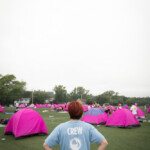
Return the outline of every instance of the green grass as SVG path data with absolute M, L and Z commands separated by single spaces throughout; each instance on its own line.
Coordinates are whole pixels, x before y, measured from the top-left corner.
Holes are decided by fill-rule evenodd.
M 130 129 L 120 128 L 116 128 L 106 127 L 103 125 L 98 126 L 94 125 L 106 138 L 107 139 L 109 144 L 107 150 L 149 150 L 150 148 L 150 123 L 146 122 L 142 122 L 144 123 L 141 123 L 141 127 L 138 127 Z M 39 135 L 32 136 L 19 139 L 16 140 L 13 135 L 4 135 L 5 126 L 0 128 L 0 146 L 0 150 L 39 150 L 43 149 L 43 143 L 47 136 L 48 135 L 43 136 Z M 43 110 L 50 110 L 47 108 L 40 108 L 38 109 L 34 109 L 38 112 L 39 112 L 45 121 L 49 134 L 50 134 L 53 129 L 58 125 L 63 122 L 65 122 L 69 120 L 69 115 L 67 114 L 62 114 L 57 112 L 53 112 L 49 111 L 44 113 Z M 2 113 L 0 113 L 0 119 L 3 118 L 9 118 L 13 115 L 6 115 Z M 96 150 L 98 146 L 97 145 L 97 144 L 92 143 L 91 146 L 91 150 Z M 12 112 L 16 109 L 14 108 L 5 108 L 6 113 L 7 112 Z M 146 112 L 145 112 L 147 116 L 145 120 L 150 120 L 150 115 Z M 60 150 L 59 146 L 55 146 L 57 147 L 54 147 L 54 150 Z M 1 140 L 3 138 L 7 139 L 4 141 Z M 142 106 L 142 110 L 144 110 L 143 108 Z M 53 116 L 55 117 L 50 117 Z

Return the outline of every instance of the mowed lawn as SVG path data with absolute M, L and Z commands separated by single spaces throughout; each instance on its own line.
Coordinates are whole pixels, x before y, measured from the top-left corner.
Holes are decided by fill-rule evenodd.
M 116 128 L 106 127 L 103 125 L 98 126 L 94 125 L 97 129 L 100 132 L 105 136 L 108 141 L 109 144 L 107 150 L 150 150 L 150 123 L 146 122 L 142 122 L 144 123 L 141 123 L 141 127 L 138 127 L 130 129 L 120 128 Z M 43 143 L 47 135 L 38 135 L 22 138 L 15 140 L 14 136 L 12 135 L 4 135 L 4 133 L 5 127 L 0 127 L 0 145 L 0 150 L 42 150 L 43 148 Z M 47 108 L 39 108 L 34 110 L 40 113 L 46 123 L 49 134 L 50 134 L 53 129 L 58 125 L 63 122 L 65 122 L 69 120 L 69 115 L 66 113 L 61 113 L 49 111 L 51 109 Z M 13 115 L 6 115 L 2 113 L 0 113 L 0 119 L 3 118 L 9 118 Z M 91 150 L 96 150 L 98 146 L 97 145 L 97 144 L 92 143 L 91 146 Z M 14 108 L 5 108 L 6 113 L 7 112 L 12 112 L 16 109 Z M 145 112 L 147 116 L 145 120 L 150 120 L 150 114 L 144 111 Z M 57 146 L 52 149 L 56 150 L 60 150 L 59 146 Z M 48 112 L 41 112 L 44 110 L 48 110 Z M 7 139 L 5 141 L 1 140 L 3 138 Z M 144 110 L 143 108 L 142 106 L 142 110 Z

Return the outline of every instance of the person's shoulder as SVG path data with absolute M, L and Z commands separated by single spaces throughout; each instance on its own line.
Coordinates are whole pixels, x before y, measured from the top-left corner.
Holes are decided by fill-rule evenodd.
M 69 123 L 69 121 L 62 123 L 57 126 L 58 128 L 62 128 L 68 125 Z
M 61 126 L 68 124 L 69 121 L 65 122 L 62 123 L 58 125 Z
M 82 126 L 86 127 L 87 129 L 94 128 L 93 125 L 92 125 L 89 123 L 83 121 L 79 122 L 83 125 Z

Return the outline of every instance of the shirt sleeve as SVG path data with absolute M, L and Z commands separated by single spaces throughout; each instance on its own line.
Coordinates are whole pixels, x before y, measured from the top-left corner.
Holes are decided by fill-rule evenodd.
M 55 128 L 50 135 L 46 138 L 45 143 L 52 148 L 53 147 L 59 144 L 59 126 Z
M 101 142 L 104 138 L 104 137 L 96 128 L 92 126 L 91 128 L 90 135 L 91 133 L 90 138 L 90 142 L 93 143 L 100 144 Z

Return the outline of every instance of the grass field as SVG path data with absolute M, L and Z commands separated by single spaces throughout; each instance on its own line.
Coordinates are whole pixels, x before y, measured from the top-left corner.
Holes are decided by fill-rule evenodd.
M 141 123 L 141 127 L 138 127 L 130 129 L 120 128 L 116 128 L 106 127 L 103 125 L 98 126 L 94 125 L 106 138 L 107 139 L 109 144 L 107 150 L 150 150 L 150 123 L 146 122 L 142 122 L 144 123 Z M 4 133 L 5 127 L 1 127 L 0 129 L 0 150 L 42 150 L 43 148 L 43 143 L 47 135 L 41 136 L 42 135 L 37 135 L 23 138 L 15 140 L 14 136 L 12 135 L 4 135 Z M 38 112 L 39 112 L 45 121 L 49 134 L 50 134 L 53 129 L 58 125 L 63 122 L 65 122 L 69 120 L 69 115 L 64 113 L 53 112 L 49 111 L 44 113 L 43 110 L 50 110 L 47 108 L 37 108 L 39 109 L 34 109 Z M 9 118 L 13 115 L 8 115 L 1 113 L 0 114 L 0 119 L 3 118 Z M 91 150 L 96 150 L 97 148 L 97 144 L 92 143 L 91 146 Z M 5 108 L 6 113 L 7 112 L 12 112 L 16 109 L 14 108 Z M 146 112 L 145 112 L 147 116 L 145 120 L 150 120 L 150 115 Z M 54 150 L 60 150 L 59 146 L 55 146 L 57 147 L 54 147 Z M 7 139 L 5 141 L 1 140 L 3 138 Z M 142 106 L 142 110 L 144 110 L 143 108 Z

